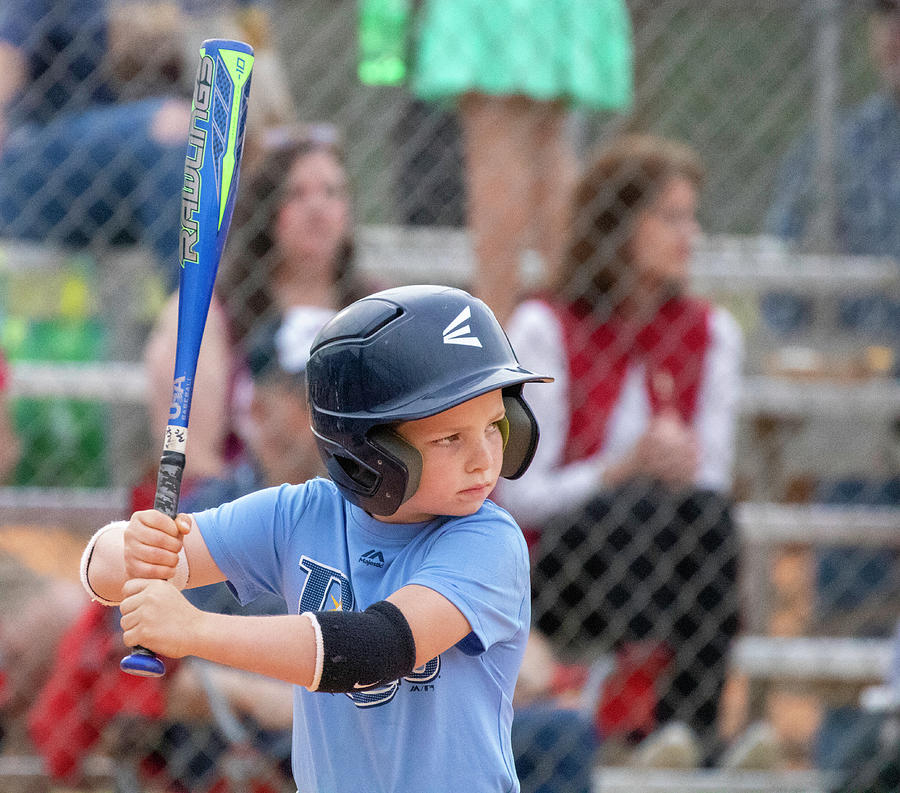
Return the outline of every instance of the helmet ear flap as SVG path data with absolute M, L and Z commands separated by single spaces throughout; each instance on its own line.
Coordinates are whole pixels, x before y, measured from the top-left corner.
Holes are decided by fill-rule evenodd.
M 507 430 L 504 439 L 504 449 L 503 460 L 500 475 L 508 479 L 516 479 L 524 474 L 531 462 L 537 447 L 539 436 L 538 424 L 530 408 L 521 395 L 521 386 L 513 393 L 504 393 L 503 399 L 506 415 Z M 501 433 L 505 432 L 502 425 Z
M 416 449 L 388 427 L 379 427 L 372 432 L 367 442 L 376 448 L 377 454 L 372 459 L 373 466 L 364 461 L 359 454 L 350 451 L 313 430 L 329 475 L 350 501 L 374 515 L 387 516 L 394 514 L 399 507 L 415 493 L 419 485 L 423 465 L 421 455 Z
M 371 497 L 376 490 L 381 480 L 379 473 L 346 450 L 340 445 L 324 437 L 313 430 L 318 445 L 322 454 L 328 472 L 333 481 L 345 490 L 354 501 Z
M 379 427 L 372 431 L 370 438 L 373 443 L 385 451 L 397 460 L 405 470 L 405 485 L 402 493 L 385 494 L 386 498 L 391 499 L 393 507 L 390 513 L 374 513 L 387 515 L 391 514 L 413 495 L 419 486 L 423 465 L 422 456 L 418 450 L 389 427 Z

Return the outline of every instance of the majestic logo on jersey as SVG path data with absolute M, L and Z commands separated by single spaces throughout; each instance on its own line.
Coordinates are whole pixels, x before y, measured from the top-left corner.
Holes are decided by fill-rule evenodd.
M 352 611 L 355 606 L 355 598 L 349 578 L 342 571 L 314 560 L 304 555 L 300 557 L 299 568 L 307 574 L 300 595 L 297 613 L 336 610 Z M 439 675 L 442 661 L 439 656 L 417 668 L 401 680 L 396 680 L 381 687 L 345 693 L 357 707 L 368 708 L 386 704 L 394 699 L 402 683 L 406 683 L 405 689 L 412 693 L 429 691 L 433 689 L 433 682 Z M 384 563 L 382 552 L 373 549 L 364 553 L 360 558 L 361 562 L 381 567 Z
M 468 305 L 456 317 L 443 331 L 443 340 L 444 344 L 449 344 L 478 347 L 482 347 L 482 343 L 478 337 L 472 334 L 471 327 L 467 324 L 462 324 L 469 320 L 471 316 L 471 311 Z
M 373 549 L 366 552 L 361 555 L 358 561 L 361 563 L 376 567 L 381 568 L 385 565 L 384 557 L 381 551 Z

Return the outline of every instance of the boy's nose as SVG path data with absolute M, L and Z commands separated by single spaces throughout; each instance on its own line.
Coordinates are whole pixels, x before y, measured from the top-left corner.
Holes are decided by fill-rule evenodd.
M 489 468 L 493 460 L 493 452 L 489 438 L 485 437 L 480 441 L 474 443 L 470 456 L 470 470 L 485 470 Z

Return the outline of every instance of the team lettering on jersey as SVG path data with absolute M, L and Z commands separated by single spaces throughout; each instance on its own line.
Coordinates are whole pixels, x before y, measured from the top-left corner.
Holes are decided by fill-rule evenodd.
M 355 604 L 355 599 L 349 579 L 341 570 L 318 562 L 304 555 L 299 562 L 300 569 L 306 573 L 306 578 L 301 590 L 298 613 L 336 610 L 353 611 Z M 401 686 L 401 682 L 407 682 L 410 692 L 419 692 L 432 690 L 434 681 L 439 675 L 441 663 L 439 655 L 400 680 L 397 680 L 379 688 L 347 693 L 357 707 L 366 708 L 383 705 L 393 700 Z

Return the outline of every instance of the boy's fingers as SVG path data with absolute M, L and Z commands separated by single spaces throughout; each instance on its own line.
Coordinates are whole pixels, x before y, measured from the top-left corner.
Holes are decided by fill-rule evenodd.
M 137 594 L 144 590 L 150 583 L 151 579 L 138 578 L 129 579 L 123 586 L 122 589 L 123 599 Z
M 160 561 L 165 559 L 167 554 L 177 554 L 180 550 L 182 546 L 182 535 L 178 534 L 174 536 L 151 529 L 148 531 L 137 530 L 133 535 L 134 539 L 146 549 L 153 549 L 161 551 L 162 555 L 157 554 L 157 559 L 149 558 L 148 561 Z M 150 550 L 145 550 L 139 553 L 141 556 L 146 557 Z
M 191 531 L 192 523 L 192 519 L 189 514 L 181 513 L 176 518 L 175 523 L 177 528 L 181 535 L 186 535 Z
M 148 565 L 166 568 L 173 568 L 177 565 L 178 557 L 178 550 L 146 546 L 143 546 L 135 550 L 132 556 L 133 561 Z M 143 576 L 148 578 L 151 576 Z
M 176 538 L 180 533 L 174 520 L 158 510 L 145 510 L 135 514 L 135 516 L 142 525 L 161 531 Z

